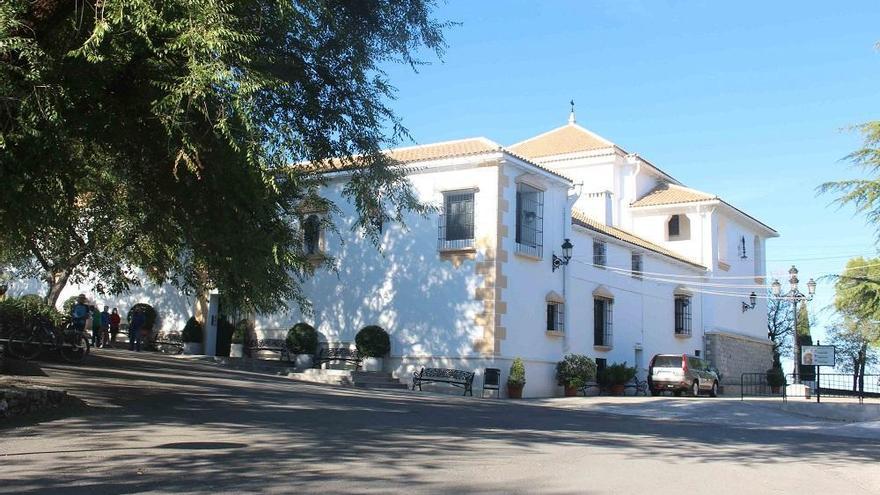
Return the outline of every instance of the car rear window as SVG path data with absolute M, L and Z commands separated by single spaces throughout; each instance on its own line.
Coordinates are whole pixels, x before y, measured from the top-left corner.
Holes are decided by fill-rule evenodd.
M 654 367 L 681 367 L 682 361 L 682 356 L 656 356 L 654 362 Z

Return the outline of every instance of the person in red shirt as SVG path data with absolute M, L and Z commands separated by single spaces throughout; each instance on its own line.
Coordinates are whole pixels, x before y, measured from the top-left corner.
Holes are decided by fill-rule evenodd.
M 117 308 L 113 308 L 110 318 L 109 322 L 111 338 L 110 342 L 110 346 L 114 347 L 116 342 L 117 336 L 120 330 L 120 326 L 121 318 L 118 312 Z

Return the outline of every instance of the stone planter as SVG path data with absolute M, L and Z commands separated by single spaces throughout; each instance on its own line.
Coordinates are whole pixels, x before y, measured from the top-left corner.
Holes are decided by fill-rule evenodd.
M 625 388 L 625 384 L 612 384 L 610 387 L 610 394 L 614 396 L 621 396 L 624 394 Z
M 230 350 L 229 357 L 234 358 L 242 358 L 244 355 L 244 344 L 238 344 L 234 343 L 230 345 Z
M 362 361 L 362 370 L 365 371 L 379 372 L 383 371 L 384 367 L 384 362 L 383 358 L 365 357 Z
M 202 343 L 188 342 L 183 343 L 183 350 L 184 354 L 189 355 L 199 355 L 203 354 L 203 347 Z
M 309 369 L 313 367 L 314 358 L 312 354 L 295 354 L 294 359 L 295 369 Z
M 567 397 L 573 397 L 577 396 L 577 391 L 578 391 L 576 387 L 567 385 L 565 386 L 564 387 L 564 396 Z

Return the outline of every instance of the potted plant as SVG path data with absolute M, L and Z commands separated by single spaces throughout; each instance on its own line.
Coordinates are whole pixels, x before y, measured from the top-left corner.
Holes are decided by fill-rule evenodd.
M 507 385 L 508 397 L 512 399 L 521 399 L 524 386 L 526 382 L 525 377 L 525 368 L 523 360 L 518 357 L 513 360 L 511 365 L 507 381 Z
M 318 333 L 312 326 L 304 322 L 299 322 L 289 329 L 286 339 L 289 352 L 294 356 L 295 367 L 298 369 L 307 369 L 312 367 L 315 353 L 317 352 L 318 342 Z
M 781 367 L 773 367 L 766 371 L 766 376 L 767 382 L 771 389 L 771 393 L 776 394 L 780 392 L 780 388 L 785 385 L 785 376 L 783 371 Z
M 381 327 L 374 325 L 370 325 L 361 329 L 357 334 L 355 338 L 356 347 L 359 354 L 362 358 L 362 367 L 364 371 L 382 371 L 384 367 L 383 359 L 390 351 L 390 339 L 388 333 Z
M 563 360 L 557 363 L 556 370 L 556 376 L 557 384 L 564 387 L 566 397 L 576 396 L 578 390 L 584 387 L 586 383 L 595 378 L 596 372 L 596 365 L 594 360 L 584 355 L 576 354 L 567 354 Z
M 232 334 L 230 348 L 230 358 L 240 358 L 244 357 L 244 345 L 247 333 L 247 320 L 240 320 L 235 326 L 235 328 Z
M 614 363 L 606 367 L 603 371 L 602 377 L 605 385 L 609 390 L 612 395 L 623 395 L 625 388 L 625 384 L 632 380 L 636 374 L 636 368 L 626 366 L 626 362 L 621 363 Z
M 202 346 L 203 340 L 203 333 L 201 324 L 192 316 L 187 322 L 182 332 L 181 337 L 184 348 L 184 354 L 195 355 L 203 354 Z

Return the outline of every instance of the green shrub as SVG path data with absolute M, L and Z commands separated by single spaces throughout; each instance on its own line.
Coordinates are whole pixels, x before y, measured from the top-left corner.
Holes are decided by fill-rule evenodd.
M 626 384 L 635 377 L 637 371 L 635 367 L 630 367 L 626 366 L 626 362 L 621 363 L 614 363 L 606 367 L 600 375 L 600 383 L 607 386 L 620 385 Z
M 72 296 L 66 299 L 62 305 L 62 312 L 66 315 L 71 315 L 73 308 L 77 301 L 77 296 Z
M 769 386 L 774 387 L 781 387 L 785 385 L 785 376 L 783 371 L 781 367 L 774 367 L 767 370 L 766 375 L 767 382 Z
M 246 339 L 248 327 L 248 320 L 244 319 L 236 323 L 235 328 L 233 332 L 231 342 L 234 344 L 244 344 Z
M 197 321 L 195 317 L 191 317 L 187 322 L 182 332 L 181 337 L 182 342 L 189 343 L 202 343 L 203 339 L 203 330 L 201 324 Z
M 584 355 L 576 354 L 567 354 L 563 360 L 557 363 L 556 370 L 556 376 L 557 384 L 563 386 L 574 386 L 577 388 L 582 387 L 588 382 L 596 378 L 596 364 L 594 360 Z
M 515 386 L 522 386 L 526 383 L 525 374 L 525 368 L 523 360 L 518 357 L 513 360 L 511 365 L 508 377 L 507 384 Z
M 310 325 L 304 322 L 299 322 L 289 329 L 286 340 L 288 346 L 292 353 L 297 354 L 316 354 L 319 340 L 317 331 Z
M 390 351 L 390 339 L 388 333 L 381 327 L 374 325 L 370 325 L 361 329 L 357 334 L 355 338 L 356 347 L 359 354 L 364 357 L 378 358 L 387 355 Z
M 56 327 L 64 325 L 68 319 L 53 307 L 48 305 L 38 296 L 31 295 L 21 298 L 6 298 L 0 301 L 0 335 L 7 335 L 13 331 L 22 328 L 30 328 L 37 324 L 49 324 Z

